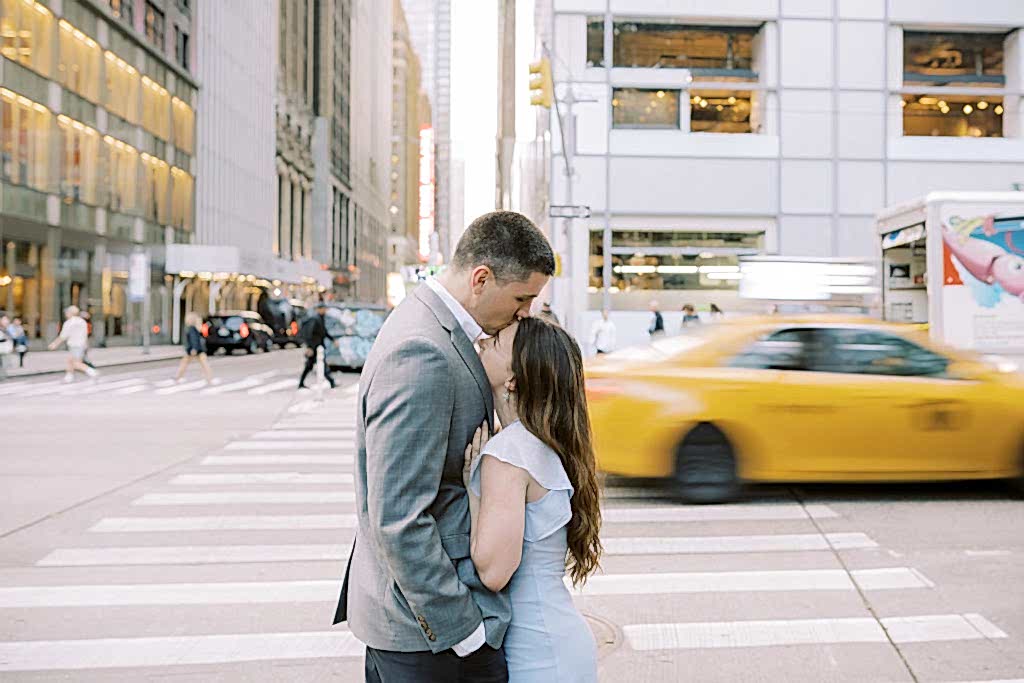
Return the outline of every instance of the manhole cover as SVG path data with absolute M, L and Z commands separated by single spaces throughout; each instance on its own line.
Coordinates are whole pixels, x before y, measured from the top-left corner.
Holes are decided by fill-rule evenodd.
M 593 632 L 597 644 L 598 658 L 602 657 L 615 649 L 618 645 L 620 641 L 619 633 L 614 624 L 606 620 L 592 615 L 584 614 L 585 619 Z

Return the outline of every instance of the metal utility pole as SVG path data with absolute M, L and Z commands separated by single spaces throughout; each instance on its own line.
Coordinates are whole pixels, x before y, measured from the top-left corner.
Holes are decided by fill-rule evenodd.
M 497 210 L 507 210 L 512 208 L 512 165 L 515 143 L 515 92 L 516 0 L 500 0 L 498 24 L 499 42 L 498 69 L 498 130 L 496 144 L 496 183 L 495 206 Z

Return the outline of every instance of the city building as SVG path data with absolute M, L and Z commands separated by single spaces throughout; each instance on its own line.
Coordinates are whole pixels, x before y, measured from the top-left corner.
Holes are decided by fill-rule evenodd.
M 432 256 L 435 261 L 446 260 L 455 245 L 451 233 L 464 229 L 462 225 L 454 226 L 451 215 L 451 206 L 463 203 L 463 197 L 452 194 L 450 178 L 451 148 L 450 114 L 451 110 L 451 0 L 402 0 L 414 45 L 421 62 L 423 87 L 427 94 L 432 108 L 432 134 L 435 148 L 434 159 L 435 197 L 434 218 L 436 237 L 434 241 L 436 254 Z
M 303 235 L 302 227 L 289 220 L 306 205 L 297 201 L 281 226 L 278 193 L 302 197 L 302 176 L 282 159 L 275 159 L 278 141 L 274 94 L 280 77 L 275 46 L 279 36 L 275 22 L 266 20 L 277 15 L 277 0 L 225 0 L 196 3 L 196 75 L 203 86 L 200 92 L 197 149 L 196 229 L 192 243 L 168 246 L 167 272 L 173 275 L 175 311 L 172 339 L 179 340 L 181 321 L 187 312 L 196 311 L 203 315 L 220 310 L 260 310 L 261 298 L 309 299 L 330 284 L 330 275 L 306 255 L 309 249 L 297 243 L 293 249 L 291 235 Z M 282 243 L 292 250 L 282 253 Z M 293 184 L 291 172 L 299 176 Z M 286 146 L 286 156 L 294 149 Z M 308 220 L 299 212 L 299 220 Z
M 563 169 L 561 131 L 552 112 L 551 203 L 588 205 L 592 218 L 574 221 L 569 233 L 555 226 L 556 247 L 568 265 L 555 290 L 559 313 L 568 313 L 576 331 L 587 330 L 603 305 L 611 305 L 623 343 L 645 339 L 650 301 L 657 300 L 669 326 L 678 328 L 680 307 L 687 302 L 705 310 L 714 302 L 728 313 L 750 305 L 737 297 L 738 258 L 749 253 L 802 257 L 878 258 L 872 218 L 881 208 L 939 190 L 1008 190 L 1024 180 L 1024 47 L 1021 39 L 1024 14 L 1015 0 L 978 0 L 969 4 L 910 0 L 823 2 L 800 0 L 631 0 L 549 0 L 548 49 L 563 116 L 568 116 L 564 97 L 570 89 L 576 98 L 571 193 Z
M 91 314 L 94 344 L 140 342 L 145 328 L 158 340 L 166 337 L 172 313 L 172 286 L 164 268 L 166 246 L 193 242 L 197 85 L 193 74 L 192 8 L 187 0 L 0 0 L 0 267 L 0 310 L 22 318 L 31 338 L 55 336 L 64 307 L 74 304 Z
M 425 187 L 429 186 L 433 178 L 432 149 L 421 150 L 421 145 L 432 139 L 429 101 L 421 87 L 422 70 L 410 37 L 409 29 L 400 0 L 393 0 L 393 65 L 392 130 L 391 145 L 389 227 L 387 250 L 387 277 L 409 280 L 408 274 L 429 257 L 429 234 L 434 231 L 433 218 L 434 193 L 429 190 L 429 196 L 420 197 L 421 175 Z M 421 211 L 426 223 L 421 232 Z M 427 167 L 421 169 L 421 157 Z

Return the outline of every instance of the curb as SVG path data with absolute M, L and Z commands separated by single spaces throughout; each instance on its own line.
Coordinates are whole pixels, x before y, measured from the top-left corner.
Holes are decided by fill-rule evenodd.
M 181 356 L 168 356 L 162 357 L 139 358 L 131 360 L 105 362 L 100 364 L 96 364 L 96 368 L 100 370 L 107 368 L 120 367 L 124 366 L 178 360 Z M 0 380 L 0 385 L 6 382 L 48 375 L 62 374 L 66 371 L 63 367 L 58 369 L 34 371 L 24 373 L 12 374 L 8 374 L 5 379 Z

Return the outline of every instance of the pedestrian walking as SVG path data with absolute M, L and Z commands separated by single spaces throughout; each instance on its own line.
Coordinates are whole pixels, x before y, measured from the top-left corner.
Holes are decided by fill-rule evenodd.
M 538 315 L 540 317 L 552 322 L 557 325 L 560 325 L 560 320 L 552 309 L 550 302 L 545 301 L 542 305 L 542 309 Z
M 659 336 L 663 336 L 665 333 L 664 320 L 659 308 L 659 304 L 656 300 L 652 300 L 650 303 L 651 316 L 648 331 L 649 336 L 653 338 Z
M 15 317 L 11 323 L 7 328 L 7 333 L 14 342 L 14 352 L 19 355 L 19 367 L 24 367 L 24 358 L 28 350 L 28 338 L 20 318 Z
M 607 308 L 602 310 L 601 318 L 594 323 L 591 329 L 590 340 L 593 347 L 597 355 L 610 353 L 614 350 L 616 342 L 616 327 L 609 317 L 609 312 Z
M 68 351 L 67 369 L 64 379 L 65 383 L 73 382 L 76 370 L 82 372 L 91 378 L 97 378 L 99 373 L 93 368 L 85 365 L 82 361 L 88 346 L 88 326 L 86 322 L 80 315 L 80 309 L 73 305 L 65 309 L 65 321 L 57 338 L 48 347 L 51 351 L 66 343 Z
M 207 349 L 206 340 L 201 331 L 202 319 L 196 312 L 190 312 L 185 317 L 185 354 L 182 358 L 175 379 L 177 383 L 183 382 L 186 370 L 193 360 L 198 362 L 207 384 L 212 385 L 214 381 L 207 359 Z
M 710 303 L 710 313 L 712 320 L 719 320 L 724 318 L 724 312 L 720 307 L 713 303 Z
M 685 304 L 682 308 L 683 315 L 681 325 L 681 330 L 685 332 L 685 329 L 701 323 L 701 318 L 696 314 L 695 307 L 691 304 Z
M 300 336 L 305 347 L 304 352 L 306 357 L 305 364 L 299 383 L 298 389 L 306 389 L 305 381 L 310 372 L 315 368 L 317 357 L 316 350 L 322 346 L 325 350 L 326 359 L 326 341 L 334 339 L 327 330 L 325 315 L 328 307 L 324 301 L 320 301 L 316 304 L 315 311 L 304 320 L 300 329 Z M 333 390 L 335 383 L 325 362 L 324 375 Z
M 0 316 L 0 380 L 5 379 L 7 375 L 6 367 L 8 363 L 8 359 L 13 355 L 15 346 L 13 338 L 8 331 L 10 324 L 10 319 L 6 316 Z
M 91 313 L 88 311 L 82 311 L 80 315 L 86 323 L 88 337 L 91 337 L 93 333 L 93 325 L 91 319 Z M 95 369 L 95 366 L 88 357 L 88 346 L 82 358 L 82 363 L 88 367 Z
M 394 309 L 370 350 L 359 385 L 355 469 L 357 528 L 334 621 L 348 623 L 352 634 L 366 645 L 365 680 L 408 683 L 509 681 L 514 659 L 503 650 L 503 640 L 513 618 L 510 592 L 490 589 L 473 565 L 468 494 L 462 478 L 467 448 L 481 423 L 493 425 L 494 397 L 492 384 L 473 345 L 483 336 L 494 335 L 530 313 L 531 305 L 555 271 L 554 255 L 544 236 L 527 217 L 503 210 L 478 217 L 466 229 L 446 270 L 437 278 L 429 278 Z M 527 648 L 517 665 L 554 666 L 546 651 Z M 570 635 L 554 629 L 546 641 L 549 646 L 582 638 L 579 621 Z M 559 587 L 564 566 L 555 573 Z M 491 496 L 485 483 L 482 498 Z M 544 555 L 556 558 L 554 548 Z M 565 563 L 565 547 L 558 561 Z

